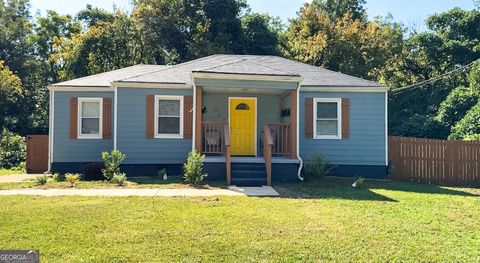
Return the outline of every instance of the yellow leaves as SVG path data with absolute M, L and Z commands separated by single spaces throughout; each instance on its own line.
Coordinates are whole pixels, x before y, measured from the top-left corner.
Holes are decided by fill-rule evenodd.
M 22 83 L 19 77 L 14 74 L 9 68 L 9 67 L 4 64 L 4 61 L 0 60 L 0 92 L 2 93 L 6 93 L 7 96 L 13 96 L 18 95 L 22 93 Z

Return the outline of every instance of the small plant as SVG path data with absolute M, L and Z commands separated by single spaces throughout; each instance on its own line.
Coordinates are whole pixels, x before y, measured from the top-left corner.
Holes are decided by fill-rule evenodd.
M 53 181 L 56 182 L 64 182 L 65 180 L 65 175 L 58 173 L 54 173 L 52 176 Z
M 204 173 L 203 172 L 203 162 L 205 158 L 205 156 L 199 153 L 198 153 L 194 150 L 189 153 L 188 158 L 183 168 L 184 170 L 183 178 L 184 182 L 191 185 L 196 186 L 208 175 Z
M 35 178 L 36 185 L 45 185 L 47 183 L 48 177 L 45 175 L 40 175 Z
M 355 180 L 353 184 L 352 183 L 352 187 L 357 188 L 361 188 L 363 187 L 365 182 L 365 178 L 361 177 L 355 177 Z
M 65 174 L 66 181 L 69 183 L 70 187 L 74 187 L 76 184 L 80 179 L 80 174 L 74 173 L 69 173 Z
M 321 154 L 312 154 L 306 159 L 304 167 L 304 174 L 307 179 L 321 179 L 333 168 L 330 164 L 330 162 L 325 159 Z
M 161 168 L 163 169 L 160 169 L 157 173 L 158 178 L 165 180 L 167 180 L 167 173 L 165 168 Z
M 105 169 L 102 170 L 103 176 L 110 182 L 115 174 L 120 174 L 120 165 L 122 162 L 126 157 L 126 155 L 122 153 L 118 150 L 114 150 L 110 152 L 111 153 L 107 152 L 106 151 L 102 152 L 102 158 L 104 162 Z
M 114 174 L 112 178 L 111 182 L 117 184 L 119 186 L 124 186 L 127 181 L 127 175 L 126 177 L 125 173 L 117 173 L 119 174 Z

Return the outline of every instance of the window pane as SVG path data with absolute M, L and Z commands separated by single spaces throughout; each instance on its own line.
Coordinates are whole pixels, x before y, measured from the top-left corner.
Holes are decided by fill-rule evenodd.
M 336 119 L 337 117 L 337 103 L 335 102 L 318 102 L 317 105 L 317 118 L 331 118 Z
M 180 116 L 180 101 L 178 100 L 159 100 L 159 115 L 164 116 Z
M 99 134 L 99 126 L 100 128 L 99 118 L 82 118 L 82 126 L 81 128 L 82 134 Z
M 100 103 L 98 102 L 82 102 L 82 117 L 93 118 L 98 118 L 100 114 Z
M 159 117 L 158 126 L 158 134 L 179 134 L 180 132 L 180 118 L 178 117 Z
M 335 135 L 335 137 L 338 133 L 338 121 L 334 120 L 317 120 L 316 125 L 316 131 L 317 135 Z

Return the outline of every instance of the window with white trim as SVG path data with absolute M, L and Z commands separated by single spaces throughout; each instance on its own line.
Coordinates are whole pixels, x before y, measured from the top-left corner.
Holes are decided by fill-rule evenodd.
M 314 139 L 341 139 L 341 98 L 315 98 L 314 101 L 314 125 L 313 123 L 314 131 Z
M 91 139 L 102 139 L 102 122 L 103 98 L 78 98 L 78 138 Z
M 155 138 L 183 138 L 183 96 L 164 96 L 157 95 L 155 98 Z

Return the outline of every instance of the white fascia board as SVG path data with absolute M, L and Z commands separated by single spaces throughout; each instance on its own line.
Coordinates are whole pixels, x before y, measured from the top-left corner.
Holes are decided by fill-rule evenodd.
M 302 92 L 316 92 L 314 91 L 322 92 L 376 92 L 383 93 L 388 91 L 391 89 L 388 87 L 353 87 L 349 86 L 341 87 L 322 87 L 316 86 L 318 87 L 312 86 L 302 86 Z
M 115 88 L 111 87 L 99 86 L 98 87 L 92 86 L 48 86 L 48 90 L 53 91 L 57 91 L 76 92 L 113 92 Z
M 204 73 L 196 72 L 191 74 L 192 78 L 216 79 L 227 80 L 254 80 L 267 81 L 290 82 L 302 82 L 304 77 L 290 76 L 281 76 L 265 75 L 243 74 L 236 74 L 214 73 Z
M 191 84 L 175 83 L 155 83 L 135 82 L 111 82 L 112 86 L 115 86 L 119 88 L 152 88 L 173 89 L 193 89 L 193 87 Z

